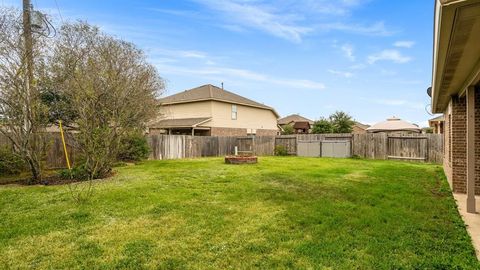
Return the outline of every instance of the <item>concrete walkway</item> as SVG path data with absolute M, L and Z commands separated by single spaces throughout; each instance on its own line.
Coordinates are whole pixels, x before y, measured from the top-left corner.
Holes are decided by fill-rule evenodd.
M 480 197 L 476 195 L 476 207 L 477 213 L 473 214 L 466 212 L 466 204 L 467 194 L 457 194 L 453 193 L 454 197 L 457 203 L 459 211 L 464 221 L 467 226 L 467 230 L 472 239 L 473 244 L 475 248 L 477 257 L 480 261 Z

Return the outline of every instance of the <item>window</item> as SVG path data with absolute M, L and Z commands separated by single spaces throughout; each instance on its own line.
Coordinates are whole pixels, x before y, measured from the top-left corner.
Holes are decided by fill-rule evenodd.
M 231 112 L 231 119 L 233 120 L 237 120 L 237 105 L 232 105 Z

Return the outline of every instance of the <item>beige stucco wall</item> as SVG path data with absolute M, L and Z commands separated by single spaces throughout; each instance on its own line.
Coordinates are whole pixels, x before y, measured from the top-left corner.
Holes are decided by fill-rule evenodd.
M 212 121 L 200 125 L 206 127 L 229 128 L 246 129 L 248 133 L 254 133 L 254 131 L 258 129 L 269 130 L 278 130 L 277 123 L 277 118 L 273 112 L 269 110 L 246 106 L 237 104 L 237 120 L 232 120 L 231 117 L 232 104 L 216 101 L 203 101 L 201 102 L 195 102 L 179 104 L 163 105 L 160 109 L 160 119 L 198 118 L 205 117 L 211 117 Z
M 212 105 L 212 115 L 214 116 L 211 122 L 208 122 L 209 126 L 216 127 L 235 128 L 258 129 L 262 129 L 277 130 L 277 118 L 274 113 L 270 110 L 263 109 L 245 106 L 237 104 L 237 119 L 232 121 L 231 116 L 232 104 L 223 102 L 213 101 Z M 247 132 L 251 132 L 250 130 Z
M 200 102 L 196 102 L 179 104 L 166 105 L 160 106 L 160 117 L 164 119 L 194 118 L 212 117 L 212 101 L 204 101 Z

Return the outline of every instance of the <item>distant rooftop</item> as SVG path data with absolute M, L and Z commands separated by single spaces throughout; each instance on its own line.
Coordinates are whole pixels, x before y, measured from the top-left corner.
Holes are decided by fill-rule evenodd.
M 298 114 L 293 114 L 288 116 L 287 116 L 278 120 L 278 124 L 280 125 L 284 125 L 289 124 L 293 122 L 307 122 L 311 125 L 315 124 L 313 123 L 315 122 Z
M 218 87 L 210 84 L 207 84 L 169 96 L 166 97 L 159 100 L 160 104 L 167 105 L 171 104 L 188 103 L 192 102 L 212 100 L 225 102 L 248 106 L 270 110 L 278 117 L 278 114 L 273 108 L 263 104 L 241 96 Z
M 369 132 L 396 131 L 412 131 L 419 132 L 422 130 L 416 125 L 408 122 L 394 116 L 390 118 L 389 118 L 385 121 L 377 123 L 366 129 Z

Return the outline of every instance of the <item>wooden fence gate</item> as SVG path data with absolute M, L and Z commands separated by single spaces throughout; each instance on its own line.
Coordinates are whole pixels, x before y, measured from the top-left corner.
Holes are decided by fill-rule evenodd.
M 424 137 L 394 136 L 387 136 L 387 158 L 390 159 L 415 160 L 428 161 L 429 143 L 428 137 Z

